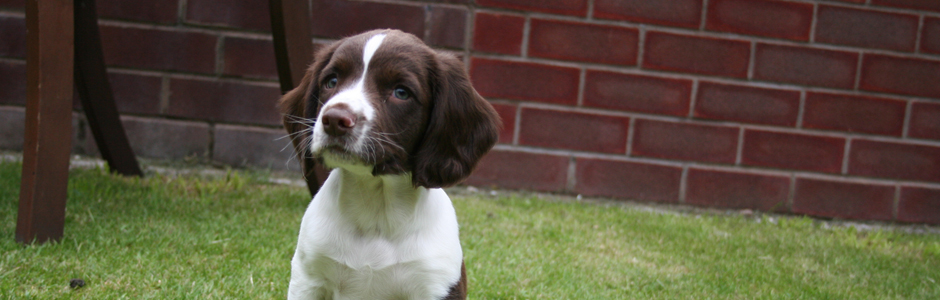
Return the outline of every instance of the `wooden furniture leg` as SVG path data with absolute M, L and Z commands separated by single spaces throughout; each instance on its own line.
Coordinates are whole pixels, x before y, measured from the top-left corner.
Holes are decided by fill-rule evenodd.
M 139 176 L 143 175 L 132 149 L 129 144 L 114 101 L 105 66 L 101 45 L 94 0 L 74 0 L 75 36 L 75 62 L 74 75 L 76 87 L 87 119 L 102 158 L 106 160 L 111 171 L 128 176 Z
M 111 92 L 102 53 L 94 0 L 59 0 L 47 1 L 29 0 L 26 7 L 27 17 L 27 102 L 21 189 L 15 240 L 22 243 L 43 242 L 60 239 L 63 233 L 66 201 L 69 158 L 71 148 L 73 79 L 97 145 L 112 171 L 125 175 L 143 176 L 128 142 Z
M 310 7 L 307 0 L 269 0 L 272 26 L 272 33 L 275 50 L 275 54 L 279 80 L 282 93 L 286 93 L 296 87 L 300 82 L 313 59 L 311 17 Z M 315 195 L 326 176 L 328 171 L 320 166 L 311 158 L 304 158 L 301 162 L 310 195 Z
M 22 243 L 43 242 L 60 239 L 63 233 L 72 127 L 73 63 L 73 0 L 27 0 L 26 5 L 27 43 L 27 98 L 21 187 L 15 239 Z

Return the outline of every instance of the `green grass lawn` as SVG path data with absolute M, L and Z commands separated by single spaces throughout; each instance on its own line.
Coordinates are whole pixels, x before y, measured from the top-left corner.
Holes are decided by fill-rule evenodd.
M 693 212 L 673 212 L 608 202 L 566 200 L 537 194 L 471 193 L 465 189 L 453 196 L 459 217 L 472 299 L 940 299 L 940 237 L 936 234 L 912 234 L 897 230 L 860 231 L 850 227 L 836 226 L 806 218 Z M 0 161 L 0 299 L 284 299 L 297 229 L 309 197 L 304 187 L 271 184 L 263 172 L 231 172 L 226 176 L 205 177 L 195 176 L 171 177 L 152 174 L 143 179 L 115 177 L 99 169 L 78 169 L 71 171 L 65 238 L 54 244 L 23 246 L 14 242 L 14 233 L 21 164 Z M 82 278 L 88 285 L 73 291 L 68 286 L 70 278 Z

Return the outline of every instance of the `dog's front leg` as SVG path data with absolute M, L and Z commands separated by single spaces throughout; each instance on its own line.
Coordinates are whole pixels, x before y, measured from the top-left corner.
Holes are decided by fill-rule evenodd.
M 332 296 L 325 290 L 323 283 L 316 279 L 310 277 L 303 267 L 298 265 L 296 257 L 292 262 L 291 277 L 288 292 L 287 300 L 332 300 Z

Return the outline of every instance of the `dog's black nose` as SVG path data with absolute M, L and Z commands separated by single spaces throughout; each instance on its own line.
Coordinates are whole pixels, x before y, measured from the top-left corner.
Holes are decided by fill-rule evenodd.
M 326 133 L 331 136 L 342 136 L 347 134 L 356 124 L 356 117 L 351 111 L 341 108 L 331 108 L 323 113 L 321 117 L 323 127 Z

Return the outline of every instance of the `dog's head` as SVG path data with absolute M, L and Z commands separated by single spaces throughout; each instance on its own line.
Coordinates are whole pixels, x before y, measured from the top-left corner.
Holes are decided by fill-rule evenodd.
M 369 171 L 374 175 L 411 173 L 413 185 L 431 188 L 451 186 L 466 178 L 479 160 L 497 141 L 500 121 L 493 107 L 473 89 L 462 62 L 451 55 L 434 51 L 415 36 L 396 30 L 376 30 L 343 39 L 320 50 L 299 86 L 282 97 L 278 106 L 284 115 L 283 121 L 301 158 L 314 157 L 327 166 Z

